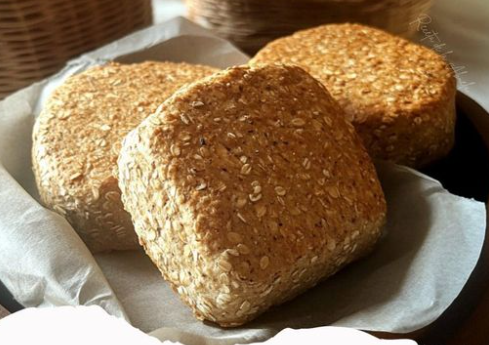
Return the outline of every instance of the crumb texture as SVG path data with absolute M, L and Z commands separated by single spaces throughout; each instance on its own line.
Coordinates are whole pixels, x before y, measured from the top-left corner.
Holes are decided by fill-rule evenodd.
M 147 116 L 155 111 L 157 107 L 180 87 L 217 71 L 210 67 L 168 62 L 146 62 L 141 64 L 125 65 L 116 63 L 95 67 L 71 77 L 52 94 L 36 122 L 33 135 L 33 167 L 42 202 L 48 207 L 66 217 L 87 245 L 93 252 L 113 250 L 133 249 L 138 247 L 137 237 L 134 231 L 130 216 L 124 209 L 120 197 L 120 191 L 112 171 L 116 166 L 122 139 Z
M 455 121 L 455 106 L 456 80 L 452 69 L 442 57 L 433 51 L 377 29 L 355 24 L 336 24 L 322 26 L 298 32 L 290 36 L 276 40 L 265 47 L 250 61 L 252 65 L 271 63 L 282 63 L 299 65 L 323 83 L 344 109 L 347 117 L 353 123 L 372 157 L 384 159 L 411 166 L 420 167 L 446 155 L 453 145 Z
M 321 84 L 302 69 L 294 66 L 273 65 L 261 67 L 235 67 L 215 74 L 177 92 L 154 114 L 149 117 L 125 138 L 119 159 L 119 182 L 125 207 L 133 217 L 137 234 L 147 253 L 180 296 L 193 310 L 197 318 L 210 320 L 227 327 L 240 325 L 252 319 L 273 305 L 281 303 L 310 288 L 348 263 L 368 253 L 376 242 L 385 219 L 386 209 L 384 197 L 372 163 L 352 125 L 345 120 L 341 109 Z

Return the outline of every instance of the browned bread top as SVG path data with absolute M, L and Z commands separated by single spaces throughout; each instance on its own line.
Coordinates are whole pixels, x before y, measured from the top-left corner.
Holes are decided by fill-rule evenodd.
M 323 83 L 344 109 L 348 119 L 352 121 L 370 153 L 375 157 L 386 159 L 409 165 L 420 166 L 444 155 L 452 147 L 455 117 L 454 104 L 456 83 L 453 71 L 444 58 L 428 48 L 413 43 L 380 30 L 357 24 L 332 24 L 301 31 L 290 36 L 279 39 L 267 45 L 251 60 L 251 64 L 278 63 L 298 64 Z
M 217 71 L 211 67 L 169 62 L 145 62 L 145 63 L 126 65 L 115 63 L 91 68 L 84 72 L 69 78 L 53 92 L 36 122 L 33 135 L 33 164 L 41 199 L 45 205 L 66 216 L 88 246 L 94 251 L 137 248 L 138 244 L 129 215 L 124 210 L 120 200 L 120 192 L 113 174 L 122 140 L 127 133 L 134 128 L 147 116 L 155 111 L 157 107 L 180 87 Z
M 235 67 L 215 74 L 177 92 L 153 115 L 148 118 L 125 138 L 119 161 L 119 182 L 125 207 L 132 215 L 137 233 L 148 254 L 185 302 L 191 306 L 198 318 L 212 320 L 224 326 L 234 326 L 248 321 L 271 306 L 296 295 L 369 251 L 380 235 L 380 228 L 385 220 L 386 207 L 384 197 L 372 163 L 353 128 L 345 119 L 341 109 L 321 84 L 298 66 L 269 66 L 261 67 Z

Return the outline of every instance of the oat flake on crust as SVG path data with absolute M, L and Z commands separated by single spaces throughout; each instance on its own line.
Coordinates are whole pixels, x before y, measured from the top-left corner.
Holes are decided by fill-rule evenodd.
M 348 119 L 353 122 L 365 145 L 372 156 L 416 167 L 420 167 L 446 155 L 453 145 L 455 121 L 455 104 L 456 82 L 453 71 L 447 62 L 440 55 L 429 49 L 377 29 L 355 24 L 332 24 L 297 32 L 290 36 L 278 39 L 268 44 L 250 61 L 252 65 L 275 63 L 297 64 L 320 80 L 345 110 Z
M 124 136 L 150 114 L 180 87 L 217 71 L 210 67 L 168 62 L 146 62 L 138 64 L 126 65 L 115 63 L 91 68 L 84 72 L 69 78 L 52 94 L 36 122 L 33 135 L 33 167 L 42 202 L 48 207 L 65 216 L 93 252 L 138 248 L 138 243 L 129 214 L 124 211 L 117 182 L 112 173 L 115 168 L 121 142 Z
M 236 67 L 228 69 L 182 89 L 165 102 L 158 112 L 148 118 L 125 138 L 119 159 L 119 182 L 125 207 L 132 215 L 137 233 L 147 253 L 173 288 L 192 309 L 197 318 L 210 320 L 226 327 L 236 326 L 251 320 L 271 306 L 284 302 L 316 284 L 350 262 L 368 253 L 379 237 L 386 213 L 386 204 L 374 167 L 352 126 L 345 120 L 341 109 L 321 84 L 297 66 L 267 66 L 262 68 Z

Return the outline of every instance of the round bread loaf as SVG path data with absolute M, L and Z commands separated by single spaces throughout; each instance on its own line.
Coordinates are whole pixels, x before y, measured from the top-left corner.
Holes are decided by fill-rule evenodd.
M 112 171 L 117 165 L 117 160 L 122 140 L 127 133 L 134 128 L 180 87 L 217 71 L 213 68 L 182 63 L 160 62 L 147 62 L 139 64 L 125 65 L 114 63 L 93 68 L 72 77 L 54 91 L 37 120 L 34 128 L 32 154 L 34 171 L 41 200 L 46 206 L 65 216 L 87 245 L 93 252 L 139 248 L 130 216 L 124 209 L 120 199 L 120 191 Z
M 257 316 L 271 306 L 289 299 L 334 273 L 346 264 L 368 253 L 379 238 L 386 213 L 386 204 L 374 167 L 354 128 L 345 120 L 341 109 L 321 84 L 302 69 L 294 66 L 266 66 L 261 68 L 234 67 L 204 79 L 178 91 L 153 115 L 148 118 L 125 138 L 118 161 L 120 186 L 124 205 L 131 215 L 139 238 L 149 256 L 182 299 L 192 308 L 197 318 L 210 320 L 227 327 L 240 325 Z
M 421 167 L 447 154 L 453 146 L 454 140 L 456 80 L 452 69 L 442 57 L 433 51 L 377 29 L 355 24 L 324 25 L 322 26 L 298 32 L 290 36 L 276 40 L 265 47 L 250 61 L 252 65 L 274 62 L 299 65 L 324 84 L 332 95 L 344 109 L 347 117 L 352 122 L 372 157 L 393 161 L 397 163 L 415 167 Z

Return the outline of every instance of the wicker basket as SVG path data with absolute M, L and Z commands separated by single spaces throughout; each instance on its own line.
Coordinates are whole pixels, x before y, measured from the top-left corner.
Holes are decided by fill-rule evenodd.
M 252 54 L 273 39 L 290 34 L 298 30 L 327 23 L 350 22 L 356 22 L 378 27 L 393 33 L 408 37 L 416 30 L 416 25 L 410 25 L 420 14 L 428 11 L 431 5 L 432 0 L 186 0 L 189 18 L 194 21 L 212 30 L 220 36 L 230 40 L 246 52 Z
M 79 54 L 93 49 L 105 43 L 123 36 L 137 29 L 150 25 L 152 21 L 151 0 L 0 0 L 0 99 L 12 92 L 59 70 L 67 60 Z

